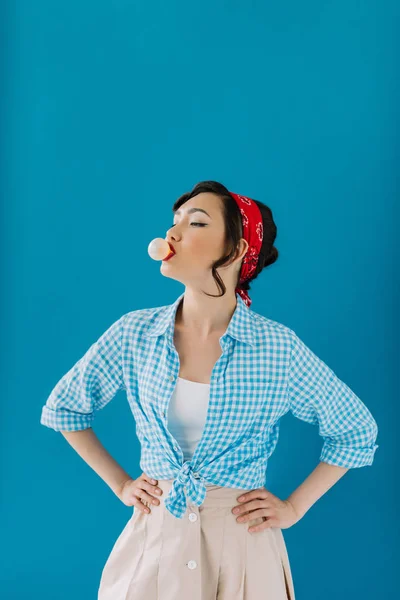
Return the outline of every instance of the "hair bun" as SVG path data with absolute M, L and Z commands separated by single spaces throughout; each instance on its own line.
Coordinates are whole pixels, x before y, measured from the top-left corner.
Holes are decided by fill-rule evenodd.
M 279 254 L 277 248 L 274 246 L 272 246 L 271 250 L 267 257 L 265 259 L 263 267 L 269 266 L 270 265 L 274 263 L 277 259 Z

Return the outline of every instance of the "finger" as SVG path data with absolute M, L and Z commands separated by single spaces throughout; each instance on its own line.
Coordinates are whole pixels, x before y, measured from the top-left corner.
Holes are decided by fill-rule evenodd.
M 265 498 L 269 496 L 270 492 L 264 487 L 260 488 L 254 489 L 247 492 L 241 494 L 237 499 L 240 502 L 246 501 L 255 497 Z
M 156 485 L 158 482 L 159 481 L 150 477 L 145 473 L 142 473 L 143 479 L 144 479 L 150 483 L 154 485 Z
M 157 505 L 160 503 L 159 499 L 154 496 L 146 491 L 143 486 L 147 486 L 152 487 L 147 482 L 143 482 L 140 484 L 140 488 L 137 488 L 136 495 L 140 498 L 142 502 L 146 503 L 148 506 L 153 505 Z
M 265 518 L 266 517 L 272 517 L 271 512 L 268 511 L 264 508 L 260 508 L 262 509 L 252 511 L 243 515 L 241 515 L 236 518 L 237 522 L 243 523 L 261 517 Z
M 136 508 L 142 512 L 147 513 L 151 512 L 147 505 L 143 504 L 139 497 L 135 496 L 133 496 L 132 500 L 133 504 L 135 507 Z
M 268 528 L 275 527 L 277 526 L 274 521 L 275 520 L 269 519 L 257 525 L 249 527 L 248 530 L 250 532 L 258 532 Z
M 240 505 L 233 508 L 232 511 L 235 514 L 243 514 L 252 510 L 260 508 L 268 508 L 265 504 L 265 500 L 257 498 L 250 501 L 245 502 L 245 503 Z
M 158 485 L 153 485 L 144 480 L 143 480 L 140 485 L 141 488 L 147 490 L 148 493 L 153 495 L 156 496 L 160 496 L 162 493 L 162 489 L 157 486 Z
M 239 502 L 243 502 L 248 500 L 252 498 L 252 492 L 250 491 L 239 496 L 237 499 Z

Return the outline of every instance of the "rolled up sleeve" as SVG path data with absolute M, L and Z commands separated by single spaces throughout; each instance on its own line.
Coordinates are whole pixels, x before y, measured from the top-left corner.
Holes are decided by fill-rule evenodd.
M 318 357 L 305 344 L 293 331 L 287 392 L 290 410 L 295 417 L 312 424 L 318 425 L 320 434 L 324 440 L 319 460 L 330 464 L 350 468 L 372 465 L 375 452 L 379 446 L 375 443 L 378 432 L 378 426 L 370 411 L 355 393 Z
M 125 388 L 122 365 L 121 344 L 125 314 L 112 324 L 67 373 L 59 380 L 42 408 L 40 423 L 57 431 L 72 431 L 85 429 L 91 427 L 96 412 L 104 407 L 116 394 L 119 390 Z

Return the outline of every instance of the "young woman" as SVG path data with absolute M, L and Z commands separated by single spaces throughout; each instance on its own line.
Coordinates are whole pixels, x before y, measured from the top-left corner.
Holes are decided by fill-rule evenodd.
M 171 305 L 130 311 L 115 322 L 57 384 L 43 408 L 41 423 L 63 433 L 78 452 L 110 486 L 124 504 L 134 507 L 134 512 L 115 543 L 102 572 L 98 600 L 295 600 L 293 580 L 282 530 L 299 521 L 312 504 L 349 469 L 372 464 L 376 448 L 377 424 L 368 409 L 349 387 L 286 326 L 250 310 L 249 283 L 279 256 L 274 244 L 276 229 L 271 210 L 260 202 L 229 192 L 221 183 L 211 181 L 198 183 L 191 192 L 180 197 L 173 207 L 174 221 L 166 236 L 175 253 L 161 264 L 161 273 L 183 283 L 186 291 Z M 317 425 L 324 441 L 318 466 L 302 485 L 286 499 L 280 499 L 264 486 L 267 463 L 278 441 L 279 419 L 289 411 L 304 421 Z M 96 410 L 103 408 L 121 388 L 126 390 L 141 447 L 141 477 L 133 480 L 111 457 L 97 439 L 91 427 Z

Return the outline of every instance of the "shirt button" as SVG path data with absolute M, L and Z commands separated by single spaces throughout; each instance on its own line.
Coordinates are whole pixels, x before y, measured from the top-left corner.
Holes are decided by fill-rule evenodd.
M 198 473 L 196 471 L 195 473 L 194 471 L 193 476 L 198 479 L 200 477 Z
M 174 381 L 175 378 L 172 374 L 170 377 L 169 375 L 169 380 L 172 381 Z
M 197 519 L 198 518 L 196 513 L 190 513 L 189 515 L 189 519 L 191 522 L 195 522 Z
M 197 566 L 197 562 L 194 560 L 190 560 L 187 564 L 188 568 L 191 569 L 195 569 Z
M 164 418 L 166 417 L 166 413 L 165 410 L 162 414 Z

